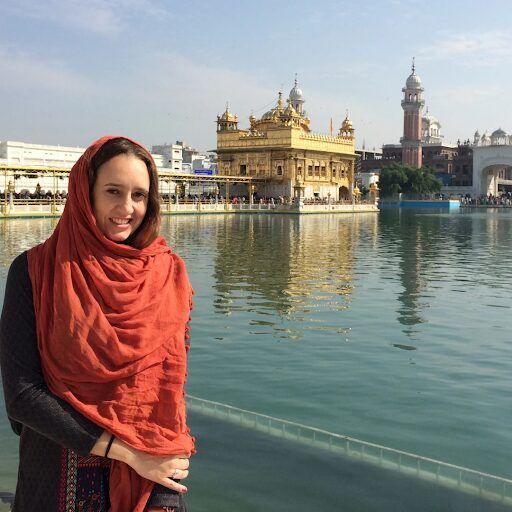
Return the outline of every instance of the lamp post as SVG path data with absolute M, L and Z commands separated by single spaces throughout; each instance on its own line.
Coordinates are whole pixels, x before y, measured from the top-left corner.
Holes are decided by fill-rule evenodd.
M 15 187 L 14 183 L 10 180 L 9 180 L 7 188 L 8 192 L 9 202 L 9 207 L 8 211 L 10 212 L 14 210 L 14 195 Z

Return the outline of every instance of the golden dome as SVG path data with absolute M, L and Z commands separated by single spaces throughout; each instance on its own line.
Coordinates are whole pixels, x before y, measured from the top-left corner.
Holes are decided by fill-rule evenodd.
M 342 130 L 345 131 L 349 131 L 353 129 L 352 121 L 348 118 L 348 112 L 342 124 Z
M 238 121 L 238 117 L 237 116 L 232 114 L 229 110 L 229 106 L 227 105 L 226 104 L 226 109 L 225 111 L 220 118 L 220 121 L 231 122 L 236 122 Z
M 260 119 L 265 120 L 274 120 L 278 118 L 280 113 L 279 112 L 277 108 L 277 106 L 269 111 L 263 114 L 262 118 Z
M 359 190 L 358 186 L 355 186 L 353 190 L 353 195 L 361 195 L 360 188 Z

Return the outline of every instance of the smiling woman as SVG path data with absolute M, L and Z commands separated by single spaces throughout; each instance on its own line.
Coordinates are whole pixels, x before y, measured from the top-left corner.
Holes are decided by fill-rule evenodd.
M 144 149 L 125 138 L 113 138 L 104 144 L 92 158 L 89 173 L 90 198 L 97 225 L 106 237 L 117 242 L 124 242 L 139 247 L 152 241 L 158 234 L 160 222 L 160 204 L 158 192 L 158 174 L 153 160 Z M 150 238 L 141 239 L 145 235 Z
M 183 261 L 173 253 L 159 233 L 158 181 L 155 164 L 146 148 L 123 137 L 105 137 L 92 144 L 74 166 L 70 175 L 68 200 L 56 230 L 48 240 L 16 258 L 10 268 L 0 326 L 0 359 L 7 413 L 15 432 L 20 436 L 20 469 L 12 512 L 31 510 L 72 510 L 137 512 L 170 509 L 176 512 L 186 511 L 182 495 L 187 489 L 180 481 L 188 477 L 189 457 L 194 451 L 194 441 L 186 424 L 184 395 L 188 342 L 188 329 L 192 292 Z

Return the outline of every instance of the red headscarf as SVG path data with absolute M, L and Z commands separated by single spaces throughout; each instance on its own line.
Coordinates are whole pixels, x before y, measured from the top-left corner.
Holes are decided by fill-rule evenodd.
M 33 290 L 38 345 L 45 379 L 51 391 L 68 402 L 79 412 L 136 449 L 160 456 L 194 452 L 194 444 L 186 424 L 184 393 L 186 374 L 186 351 L 187 323 L 189 319 L 192 291 L 183 261 L 167 246 L 163 237 L 159 237 L 147 247 L 140 249 L 109 241 L 97 227 L 90 201 L 88 174 L 91 159 L 103 144 L 114 137 L 106 136 L 92 144 L 71 170 L 67 202 L 62 216 L 53 234 L 47 241 L 28 252 L 29 271 Z M 138 512 L 143 510 L 154 483 L 142 478 L 124 463 L 112 461 L 110 480 L 111 512 Z

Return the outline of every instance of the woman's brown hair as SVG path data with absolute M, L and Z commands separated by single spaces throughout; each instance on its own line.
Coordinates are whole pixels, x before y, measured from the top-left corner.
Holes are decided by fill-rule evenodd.
M 96 180 L 98 169 L 105 163 L 111 159 L 121 154 L 132 155 L 144 162 L 148 170 L 150 183 L 146 214 L 140 226 L 124 243 L 139 249 L 146 247 L 152 243 L 159 234 L 160 222 L 160 200 L 158 188 L 158 175 L 155 163 L 149 152 L 141 146 L 125 138 L 120 137 L 108 140 L 96 153 L 92 158 L 89 168 L 89 188 L 92 205 L 92 192 Z

